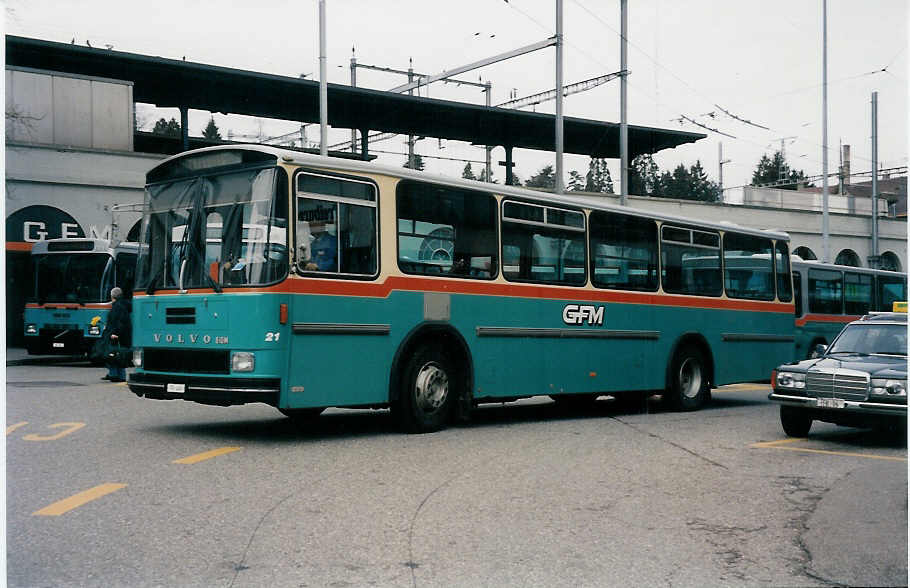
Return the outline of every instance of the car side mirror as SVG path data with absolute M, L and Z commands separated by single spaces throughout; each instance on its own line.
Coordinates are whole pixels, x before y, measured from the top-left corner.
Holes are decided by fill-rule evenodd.
M 816 344 L 813 350 L 811 358 L 817 358 L 823 356 L 827 350 L 828 346 L 824 344 Z

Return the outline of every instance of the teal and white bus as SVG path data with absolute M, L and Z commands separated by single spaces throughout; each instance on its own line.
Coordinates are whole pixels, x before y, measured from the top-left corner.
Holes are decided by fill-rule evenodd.
M 403 429 L 416 432 L 439 430 L 454 418 L 466 418 L 474 405 L 540 395 L 580 405 L 607 394 L 660 394 L 672 408 L 694 410 L 709 401 L 711 387 L 730 383 L 767 381 L 771 369 L 793 355 L 793 302 L 787 234 L 661 215 L 575 198 L 261 146 L 225 146 L 190 151 L 167 159 L 148 173 L 133 317 L 135 370 L 128 387 L 139 396 L 221 405 L 263 402 L 296 419 L 316 415 L 327 407 L 389 408 Z M 750 258 L 748 267 L 724 260 Z
M 121 287 L 127 297 L 131 297 L 139 244 L 87 238 L 66 238 L 37 241 L 31 251 L 34 274 L 33 288 L 25 307 L 24 324 L 26 348 L 29 354 L 56 354 L 71 355 L 86 354 L 100 337 L 111 307 L 110 291 L 115 286 Z
M 799 361 L 812 357 L 817 345 L 828 345 L 847 323 L 857 320 L 870 311 L 892 311 L 894 301 L 907 301 L 907 275 L 899 272 L 837 265 L 803 260 L 793 255 L 792 261 L 793 281 L 795 296 L 795 335 L 794 360 Z

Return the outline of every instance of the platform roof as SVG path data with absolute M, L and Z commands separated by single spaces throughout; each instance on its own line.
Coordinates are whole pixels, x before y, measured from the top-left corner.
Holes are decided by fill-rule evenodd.
M 133 82 L 133 100 L 162 107 L 177 107 L 310 123 L 319 123 L 319 85 L 316 81 L 164 58 L 7 35 L 6 40 L 6 65 Z M 555 123 L 553 115 L 419 97 L 328 83 L 328 123 L 331 127 L 416 135 L 469 142 L 480 145 L 502 146 L 554 152 Z M 596 157 L 619 158 L 619 123 L 564 117 L 564 153 Z M 704 138 L 704 134 L 629 125 L 629 158 L 674 147 Z

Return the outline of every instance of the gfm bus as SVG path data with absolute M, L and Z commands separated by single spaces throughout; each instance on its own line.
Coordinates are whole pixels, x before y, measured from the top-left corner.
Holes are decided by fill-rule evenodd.
M 795 298 L 795 351 L 794 360 L 798 361 L 812 357 L 818 344 L 827 345 L 848 323 L 859 319 L 870 311 L 892 311 L 894 301 L 907 301 L 907 274 L 898 272 L 843 266 L 812 261 L 804 261 L 793 255 L 792 263 Z
M 771 368 L 793 357 L 793 310 L 788 235 L 666 216 L 574 198 L 260 146 L 225 146 L 191 151 L 169 158 L 148 173 L 134 309 L 134 371 L 128 387 L 139 396 L 223 405 L 263 402 L 296 419 L 318 414 L 326 407 L 388 407 L 405 431 L 437 431 L 453 418 L 466 418 L 474 404 L 542 395 L 582 405 L 604 394 L 660 394 L 671 407 L 697 410 L 709 400 L 711 386 L 748 381 L 767 381 Z M 750 268 L 725 269 L 725 257 L 758 259 Z
M 24 315 L 26 348 L 29 354 L 56 354 L 75 355 L 87 353 L 102 334 L 111 305 L 110 292 L 114 286 L 120 287 L 128 298 L 132 292 L 139 244 L 126 242 L 114 243 L 103 239 L 67 238 L 37 241 L 31 250 L 34 279 L 33 288 L 25 307 Z

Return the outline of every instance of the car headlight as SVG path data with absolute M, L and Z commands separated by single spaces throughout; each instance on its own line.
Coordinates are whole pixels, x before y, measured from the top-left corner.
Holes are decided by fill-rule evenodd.
M 250 352 L 234 352 L 231 356 L 231 370 L 234 372 L 250 372 L 254 370 L 255 364 L 255 360 L 254 353 Z
M 887 379 L 876 378 L 871 380 L 871 394 L 882 396 L 907 396 L 907 380 Z
M 134 367 L 141 368 L 143 363 L 143 348 L 134 348 L 132 356 L 132 362 Z
M 27 324 L 25 327 L 25 333 L 28 334 L 37 334 L 38 332 L 37 325 L 35 324 Z
M 95 325 L 90 325 L 88 331 L 89 335 L 99 336 L 101 333 L 101 329 L 99 326 Z
M 804 389 L 806 384 L 805 379 L 805 375 L 806 374 L 782 371 L 784 372 L 778 372 L 775 383 L 775 387 L 787 389 Z

